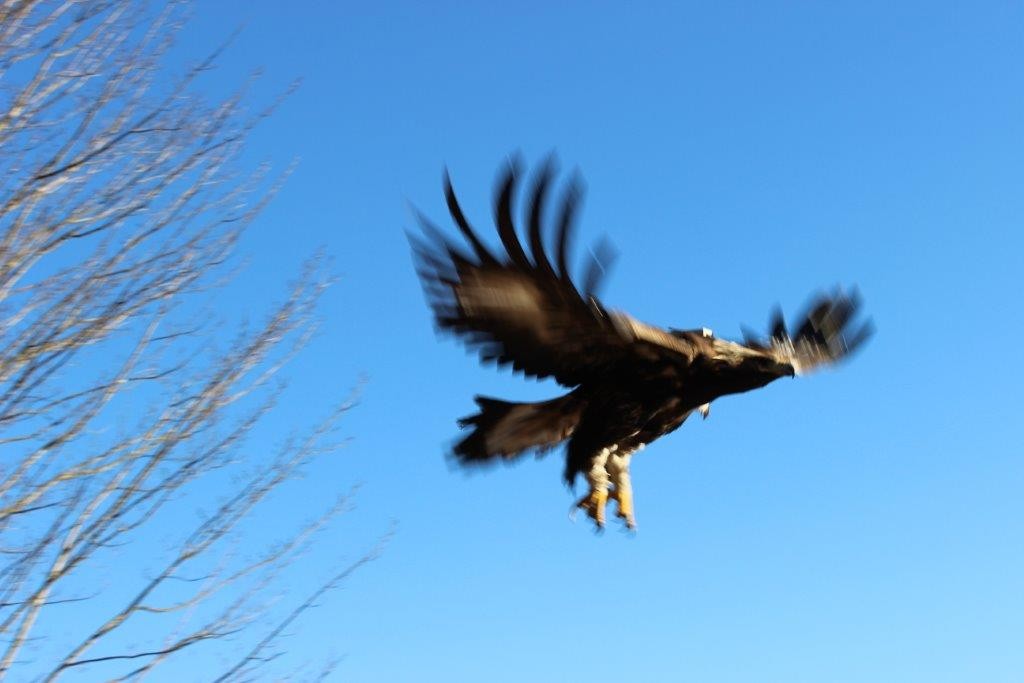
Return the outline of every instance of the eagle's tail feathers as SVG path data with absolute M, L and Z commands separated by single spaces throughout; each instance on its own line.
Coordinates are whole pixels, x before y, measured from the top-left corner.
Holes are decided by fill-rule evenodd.
M 459 423 L 462 428 L 472 427 L 473 431 L 454 446 L 452 453 L 461 465 L 477 465 L 501 460 L 510 461 L 530 451 L 535 451 L 540 455 L 570 437 L 579 421 L 585 403 L 571 393 L 548 401 L 528 403 L 509 402 L 489 397 L 478 396 L 474 399 L 480 409 L 478 413 L 461 419 Z

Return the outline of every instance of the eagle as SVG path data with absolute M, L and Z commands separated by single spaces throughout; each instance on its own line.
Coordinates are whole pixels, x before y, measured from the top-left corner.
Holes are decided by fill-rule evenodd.
M 605 245 L 591 251 L 582 280 L 574 280 L 569 264 L 574 225 L 582 194 L 578 174 L 566 182 L 551 220 L 545 219 L 556 171 L 551 157 L 534 173 L 523 209 L 526 230 L 522 237 L 512 214 L 522 174 L 520 161 L 512 159 L 499 174 L 494 197 L 494 220 L 502 249 L 489 248 L 465 217 L 446 169 L 443 182 L 448 211 L 463 240 L 458 243 L 420 213 L 421 234 L 409 234 L 416 266 L 438 330 L 458 337 L 486 363 L 493 363 L 534 379 L 550 378 L 570 391 L 561 396 L 537 402 L 516 402 L 476 395 L 477 412 L 458 421 L 469 433 L 455 443 L 450 454 L 459 465 L 467 467 L 514 460 L 529 452 L 541 454 L 566 441 L 564 479 L 571 488 L 581 473 L 589 488 L 573 507 L 584 511 L 600 531 L 605 526 L 608 501 L 629 530 L 636 528 L 630 471 L 631 457 L 647 445 L 680 427 L 695 411 L 707 418 L 711 403 L 720 397 L 760 388 L 780 378 L 799 376 L 850 357 L 874 332 L 870 320 L 858 322 L 860 299 L 855 288 L 849 294 L 840 289 L 814 298 L 791 333 L 779 309 L 774 311 L 767 337 L 760 338 L 744 328 L 742 343 L 716 337 L 708 328 L 678 329 L 657 327 L 605 306 L 596 294 L 610 262 L 610 248 Z

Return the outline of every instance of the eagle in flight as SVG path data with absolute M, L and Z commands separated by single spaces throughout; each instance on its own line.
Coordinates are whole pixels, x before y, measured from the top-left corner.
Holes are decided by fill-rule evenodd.
M 551 378 L 571 391 L 551 400 L 524 403 L 477 396 L 478 412 L 459 421 L 472 431 L 453 446 L 453 457 L 463 467 L 511 460 L 531 451 L 541 453 L 567 440 L 564 480 L 570 485 L 583 473 L 589 491 L 575 504 L 603 529 L 609 499 L 617 504 L 617 514 L 629 529 L 636 529 L 630 471 L 631 456 L 656 439 L 677 429 L 695 410 L 707 418 L 712 400 L 758 388 L 780 378 L 797 376 L 846 358 L 872 334 L 871 322 L 855 323 L 860 304 L 857 295 L 838 292 L 815 299 L 792 333 L 776 310 L 767 338 L 759 339 L 746 330 L 742 344 L 718 338 L 707 328 L 684 330 L 656 327 L 605 307 L 595 293 L 607 268 L 608 248 L 593 251 L 580 287 L 570 273 L 569 256 L 574 220 L 582 190 L 574 178 L 563 191 L 553 226 L 553 238 L 546 235 L 545 212 L 555 171 L 550 159 L 535 173 L 524 209 L 527 251 L 516 227 L 512 212 L 521 169 L 512 161 L 499 177 L 494 200 L 495 221 L 503 252 L 488 248 L 464 216 L 447 173 L 443 181 L 448 210 L 465 243 L 459 246 L 422 215 L 423 236 L 410 236 L 419 275 L 440 330 L 456 335 L 485 361 L 509 366 L 528 377 Z

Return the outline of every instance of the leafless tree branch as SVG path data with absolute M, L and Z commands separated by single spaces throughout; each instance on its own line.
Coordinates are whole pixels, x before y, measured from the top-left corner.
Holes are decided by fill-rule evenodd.
M 140 677 L 184 651 L 252 632 L 255 645 L 223 679 L 253 668 L 288 626 L 358 567 L 376 557 L 379 547 L 334 576 L 266 633 L 252 631 L 270 617 L 274 583 L 351 503 L 348 494 L 279 543 L 249 548 L 240 530 L 282 486 L 339 444 L 334 435 L 351 402 L 343 403 L 269 454 L 252 449 L 248 438 L 282 397 L 280 371 L 312 338 L 316 304 L 329 283 L 320 259 L 314 257 L 266 319 L 228 339 L 197 312 L 230 275 L 230 260 L 242 233 L 288 175 L 241 171 L 238 157 L 250 132 L 279 105 L 250 110 L 247 83 L 214 103 L 197 95 L 195 86 L 231 39 L 174 79 L 162 65 L 189 13 L 183 0 L 141 3 L 130 0 L 0 0 L 0 245 L 0 542 L 0 677 L 23 671 L 25 648 L 45 646 L 58 653 L 37 674 L 47 681 L 95 665 L 125 665 L 121 680 Z M 91 604 L 102 589 L 89 577 L 120 558 L 154 528 L 169 538 L 121 606 L 74 621 L 82 630 L 61 641 L 53 635 L 59 612 Z M 125 637 L 140 621 L 176 617 L 160 635 L 125 649 Z M 203 502 L 209 512 L 186 524 L 180 510 L 207 497 L 214 479 L 223 498 Z

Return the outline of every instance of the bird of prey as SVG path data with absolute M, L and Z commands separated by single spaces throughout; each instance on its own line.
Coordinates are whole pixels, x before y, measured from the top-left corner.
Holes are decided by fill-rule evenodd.
M 465 243 L 458 245 L 422 215 L 422 236 L 409 235 L 419 275 L 440 330 L 456 335 L 485 361 L 508 367 L 528 377 L 551 378 L 571 391 L 547 401 L 513 402 L 477 395 L 478 412 L 459 421 L 470 432 L 454 445 L 452 455 L 463 467 L 512 460 L 531 451 L 541 453 L 567 440 L 564 480 L 570 485 L 583 473 L 589 489 L 577 503 L 601 530 L 605 525 L 607 501 L 612 500 L 627 528 L 636 529 L 630 471 L 631 455 L 660 437 L 677 429 L 695 410 L 707 417 L 712 400 L 761 387 L 779 378 L 797 376 L 846 358 L 872 334 L 871 322 L 855 323 L 860 304 L 856 291 L 849 295 L 840 290 L 814 299 L 792 333 L 777 310 L 766 339 L 758 339 L 748 331 L 742 344 L 719 338 L 706 328 L 682 330 L 652 326 L 604 306 L 595 293 L 606 268 L 607 250 L 593 252 L 580 286 L 573 280 L 568 261 L 574 221 L 580 198 L 580 183 L 575 178 L 566 185 L 551 228 L 545 228 L 546 206 L 555 173 L 550 159 L 535 173 L 524 208 L 526 248 L 514 223 L 513 208 L 521 174 L 518 162 L 511 162 L 499 176 L 494 199 L 495 221 L 502 251 L 489 249 L 467 220 L 445 172 L 444 187 L 449 212 Z

